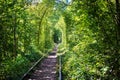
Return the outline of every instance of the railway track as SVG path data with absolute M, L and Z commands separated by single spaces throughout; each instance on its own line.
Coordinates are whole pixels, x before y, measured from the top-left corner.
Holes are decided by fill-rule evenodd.
M 39 59 L 37 63 L 36 61 L 36 64 L 29 70 L 28 71 L 22 78 L 21 80 L 57 80 L 58 79 L 57 76 L 57 54 L 56 56 L 57 51 L 57 47 L 55 47 L 53 51 L 46 57 L 41 60 L 41 62 Z

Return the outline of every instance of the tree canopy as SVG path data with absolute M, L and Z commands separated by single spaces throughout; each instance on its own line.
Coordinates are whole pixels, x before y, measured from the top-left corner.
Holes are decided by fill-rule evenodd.
M 3 80 L 8 79 L 16 80 L 20 79 L 25 72 L 33 65 L 33 63 L 43 56 L 47 55 L 48 52 L 51 51 L 54 46 L 54 43 L 60 43 L 59 48 L 58 54 L 62 54 L 62 71 L 64 80 L 98 80 L 96 79 L 103 80 L 119 80 L 120 68 L 120 0 L 0 0 L 0 79 Z

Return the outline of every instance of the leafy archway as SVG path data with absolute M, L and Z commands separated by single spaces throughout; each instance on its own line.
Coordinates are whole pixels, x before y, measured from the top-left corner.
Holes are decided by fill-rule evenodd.
M 54 43 L 57 43 L 58 44 L 62 42 L 62 31 L 61 33 L 60 29 L 54 29 L 53 39 Z

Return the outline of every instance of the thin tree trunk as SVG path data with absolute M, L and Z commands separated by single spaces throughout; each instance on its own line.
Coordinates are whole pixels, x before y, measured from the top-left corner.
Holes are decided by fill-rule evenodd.
M 117 49 L 118 51 L 117 52 L 119 56 L 119 51 L 120 43 L 120 0 L 116 0 L 116 7 L 117 19 L 117 26 L 118 34 L 118 38 L 119 42 L 118 40 L 118 45 Z M 118 59 L 119 61 L 119 57 L 118 57 L 116 61 L 116 63 L 118 63 L 116 66 L 117 71 L 116 69 L 117 72 L 116 73 L 117 75 L 115 76 L 119 77 L 120 70 L 119 72 L 118 68 L 119 70 L 119 64 L 118 66 L 119 62 Z
M 16 26 L 17 28 L 16 21 L 16 11 L 15 13 L 14 16 L 15 14 L 14 23 L 13 30 L 14 42 L 13 40 L 14 45 L 13 49 L 14 57 L 16 56 L 17 50 L 16 51 L 17 47 L 17 43 L 16 34 Z
M 116 9 L 117 17 L 116 15 L 117 19 L 117 27 L 118 31 L 119 41 L 120 42 L 120 1 L 118 0 L 116 0 Z M 119 44 L 120 44 L 120 43 L 119 43 Z
M 41 24 L 45 15 L 47 11 L 47 7 L 45 10 L 46 11 L 44 11 L 40 21 L 39 22 L 38 35 L 38 46 L 40 43 L 40 30 Z

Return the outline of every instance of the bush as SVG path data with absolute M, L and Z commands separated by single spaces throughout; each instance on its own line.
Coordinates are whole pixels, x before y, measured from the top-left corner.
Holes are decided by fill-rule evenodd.
M 0 75 L 0 79 L 14 80 L 18 80 L 22 77 L 25 72 L 27 72 L 28 69 L 32 66 L 31 62 L 35 62 L 36 61 L 40 58 L 40 54 L 36 53 L 32 53 L 25 56 L 20 55 L 22 54 L 18 54 L 16 58 L 7 60 L 1 63 L 4 65 L 1 67 L 4 67 L 0 69 L 1 72 L 2 70 L 2 74 Z

